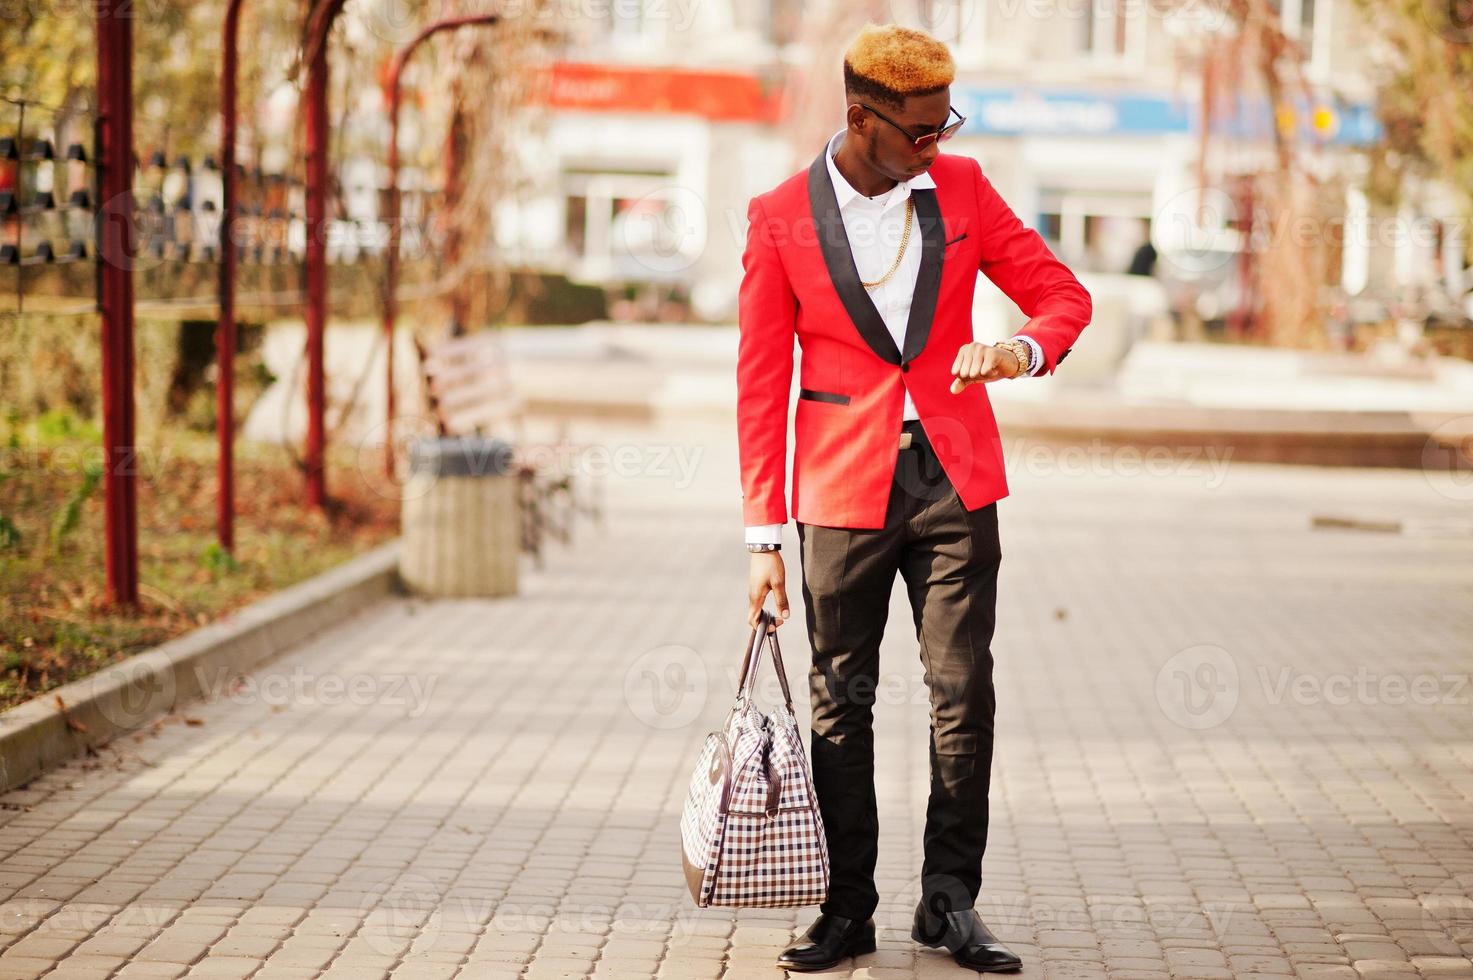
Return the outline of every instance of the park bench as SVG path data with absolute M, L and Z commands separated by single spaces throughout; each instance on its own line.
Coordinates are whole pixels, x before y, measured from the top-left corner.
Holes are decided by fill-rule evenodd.
M 513 447 L 513 468 L 520 482 L 521 546 L 542 566 L 542 543 L 548 536 L 564 544 L 571 543 L 575 519 L 585 515 L 600 525 L 603 520 L 603 488 L 600 476 L 578 471 L 577 462 L 583 449 L 571 441 L 566 420 L 556 420 L 552 437 L 534 431 L 511 379 L 509 361 L 500 332 L 493 328 L 427 342 L 416 333 L 413 337 L 427 408 L 441 436 L 482 435 L 505 439 Z

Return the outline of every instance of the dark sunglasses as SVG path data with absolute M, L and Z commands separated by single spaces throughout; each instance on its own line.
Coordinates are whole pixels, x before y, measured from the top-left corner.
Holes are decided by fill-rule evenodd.
M 967 120 L 953 107 L 949 105 L 949 113 L 957 115 L 957 121 L 946 126 L 940 130 L 917 137 L 904 127 L 867 104 L 856 103 L 891 125 L 912 141 L 912 152 L 919 153 L 933 142 L 943 142 L 951 138 Z

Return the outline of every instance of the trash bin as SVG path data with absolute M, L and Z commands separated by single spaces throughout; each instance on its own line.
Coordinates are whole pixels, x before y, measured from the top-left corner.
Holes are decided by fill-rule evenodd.
M 409 469 L 402 496 L 400 576 L 408 591 L 425 595 L 451 597 L 478 597 L 516 594 L 520 537 L 519 484 L 513 465 L 513 446 L 503 440 L 480 436 L 420 438 L 410 444 Z

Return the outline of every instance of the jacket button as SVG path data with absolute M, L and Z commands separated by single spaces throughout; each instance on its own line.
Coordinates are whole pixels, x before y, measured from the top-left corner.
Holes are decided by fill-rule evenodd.
M 901 369 L 904 373 L 909 371 L 909 363 L 905 363 L 901 365 Z

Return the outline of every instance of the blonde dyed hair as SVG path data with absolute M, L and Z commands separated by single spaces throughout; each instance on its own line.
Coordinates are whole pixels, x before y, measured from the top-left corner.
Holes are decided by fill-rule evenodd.
M 846 90 L 900 107 L 907 96 L 931 94 L 949 86 L 955 79 L 955 63 L 946 45 L 923 31 L 892 24 L 865 23 L 845 52 L 843 64 Z

